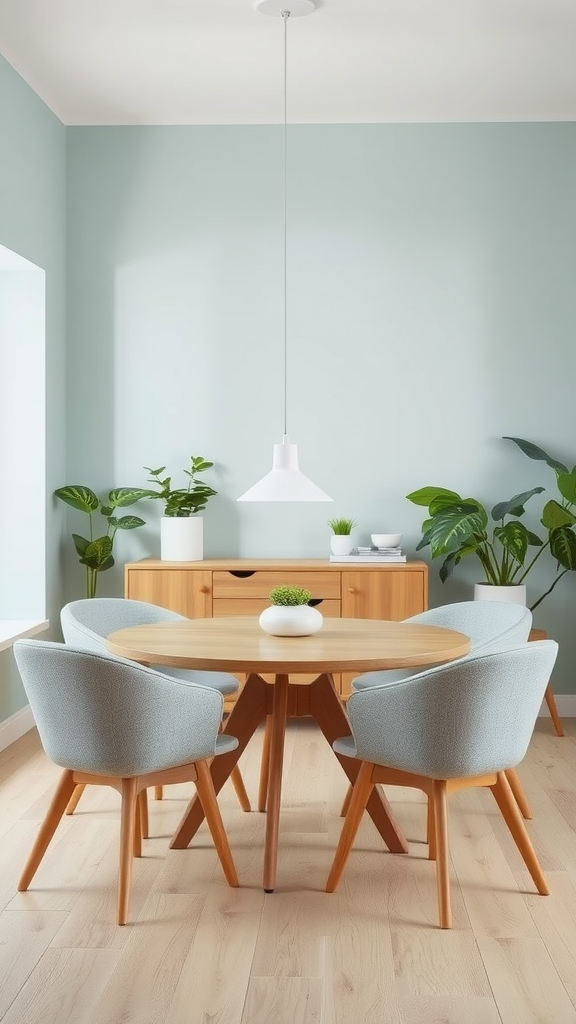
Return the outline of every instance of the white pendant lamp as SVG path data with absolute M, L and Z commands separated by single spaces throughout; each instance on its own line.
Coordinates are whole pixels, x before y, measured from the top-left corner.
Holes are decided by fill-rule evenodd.
M 294 501 L 331 501 L 332 499 L 299 470 L 298 463 L 297 445 L 289 442 L 287 431 L 287 278 L 286 265 L 287 243 L 287 48 L 287 18 L 304 16 L 313 12 L 316 7 L 311 0 L 261 0 L 256 6 L 257 10 L 263 14 L 276 17 L 281 16 L 284 23 L 284 238 L 283 261 L 284 291 L 284 428 L 282 442 L 274 445 L 272 470 L 237 499 L 237 501 L 260 501 L 265 502 Z

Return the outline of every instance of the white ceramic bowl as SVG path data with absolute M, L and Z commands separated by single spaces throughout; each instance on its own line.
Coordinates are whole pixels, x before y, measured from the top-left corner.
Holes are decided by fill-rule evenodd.
M 372 544 L 377 547 L 397 547 L 401 544 L 402 534 L 372 534 L 371 537 Z

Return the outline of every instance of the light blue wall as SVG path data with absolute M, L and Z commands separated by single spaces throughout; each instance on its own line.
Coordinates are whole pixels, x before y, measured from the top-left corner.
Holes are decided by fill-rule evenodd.
M 366 540 L 372 530 L 402 530 L 409 554 L 415 551 L 422 514 L 404 496 L 422 484 L 437 483 L 483 498 L 488 504 L 552 479 L 547 469 L 527 460 L 500 436 L 509 433 L 535 440 L 569 462 L 576 462 L 573 391 L 576 363 L 576 124 L 437 125 L 290 126 L 289 130 L 288 213 L 289 435 L 299 443 L 301 468 L 334 497 L 334 505 L 236 505 L 235 498 L 270 468 L 272 445 L 282 434 L 282 130 L 270 127 L 74 128 L 69 130 L 69 477 L 97 485 L 144 483 L 143 466 L 166 464 L 175 475 L 195 453 L 217 462 L 210 479 L 219 492 L 204 516 L 207 555 L 324 556 L 328 545 L 327 514 L 352 515 L 358 522 L 357 540 Z M 537 622 L 563 641 L 555 688 L 574 692 L 576 579 L 569 576 L 543 606 Z M 147 528 L 119 539 L 120 561 L 158 552 L 158 505 L 144 506 Z M 431 604 L 467 597 L 478 570 L 463 563 L 454 581 L 443 587 L 431 572 Z M 101 578 L 102 592 L 121 592 L 121 573 Z M 79 593 L 79 568 L 70 561 L 69 591 Z M 546 574 L 534 580 L 532 600 L 544 589 Z
M 441 483 L 492 502 L 551 478 L 499 438 L 508 432 L 533 439 L 569 462 L 576 461 L 573 408 L 576 241 L 576 125 L 570 124 L 291 126 L 289 130 L 288 314 L 289 332 L 288 426 L 291 439 L 299 442 L 301 468 L 336 498 L 333 505 L 273 506 L 237 505 L 234 498 L 270 468 L 272 445 L 282 434 L 282 136 L 279 128 L 63 128 L 11 69 L 0 60 L 0 140 L 9 158 L 0 160 L 0 241 L 48 270 L 48 493 L 49 609 L 53 617 L 63 600 L 82 594 L 84 580 L 69 542 L 69 528 L 84 525 L 52 504 L 51 490 L 63 482 L 86 482 L 101 492 L 110 486 L 145 482 L 143 466 L 167 463 L 174 476 L 199 452 L 217 463 L 209 479 L 219 492 L 205 515 L 206 555 L 324 556 L 328 549 L 327 515 L 350 515 L 357 519 L 359 542 L 373 530 L 402 530 L 409 555 L 418 543 L 421 514 L 403 496 L 424 483 Z M 575 579 L 567 578 L 544 605 L 537 621 L 562 641 L 554 688 L 573 693 Z M 117 538 L 118 569 L 101 577 L 100 593 L 122 593 L 121 562 L 158 551 L 158 504 L 142 506 L 147 528 Z M 470 563 L 444 588 L 431 572 L 431 603 L 467 597 L 477 572 Z M 68 361 L 64 360 L 65 218 L 68 223 Z M 13 697 L 0 696 L 0 720 L 20 704 L 17 687 Z M 58 565 L 62 552 L 67 560 L 65 589 L 61 593 Z
M 47 552 L 47 614 L 55 622 L 62 602 L 62 585 L 59 551 L 61 525 L 51 494 L 65 472 L 65 388 L 66 378 L 65 313 L 66 248 L 65 237 L 66 149 L 65 128 L 6 62 L 0 56 L 0 243 L 46 270 L 46 364 L 47 392 L 46 469 L 47 493 L 37 488 L 35 465 L 29 465 L 28 486 L 25 493 L 12 494 L 9 481 L 1 481 L 1 501 L 10 505 L 16 518 L 21 502 L 47 502 L 46 548 Z M 0 722 L 24 706 L 25 698 L 11 651 L 0 653 Z M 9 543 L 9 537 L 2 537 L 1 543 Z

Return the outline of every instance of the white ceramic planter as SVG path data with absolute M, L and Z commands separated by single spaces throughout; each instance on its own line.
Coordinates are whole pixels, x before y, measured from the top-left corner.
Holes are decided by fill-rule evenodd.
M 188 517 L 162 517 L 160 538 L 161 544 L 161 560 L 172 561 L 197 561 L 203 559 L 203 517 L 195 515 Z
M 526 606 L 526 585 L 522 584 L 511 586 L 497 586 L 489 584 L 475 584 L 474 593 L 474 600 L 504 601 Z
M 308 605 L 289 606 L 271 605 L 260 614 L 259 623 L 262 629 L 270 635 L 281 636 L 304 636 L 311 635 L 319 630 L 323 624 L 323 616 L 318 610 Z
M 330 548 L 333 555 L 348 555 L 352 551 L 353 545 L 351 535 L 335 535 L 337 534 L 331 536 L 330 541 Z

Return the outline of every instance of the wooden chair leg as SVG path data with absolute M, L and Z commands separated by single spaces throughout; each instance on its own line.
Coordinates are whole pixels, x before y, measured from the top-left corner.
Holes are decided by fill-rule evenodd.
M 552 721 L 557 735 L 560 736 L 564 736 L 564 730 L 558 713 L 554 694 L 550 683 L 548 683 L 545 693 L 545 698 Z
M 71 798 L 75 788 L 72 770 L 65 769 L 61 776 L 55 792 L 47 812 L 22 873 L 17 886 L 18 891 L 26 891 L 41 861 Z
M 72 815 L 83 793 L 85 788 L 85 784 L 77 784 L 74 790 L 71 798 L 67 806 L 65 811 L 66 815 Z
M 239 883 L 235 867 L 221 815 L 209 767 L 206 761 L 197 761 L 196 768 L 198 774 L 196 785 L 199 798 L 208 825 L 228 884 L 232 887 L 238 887 Z
M 141 809 L 140 794 L 138 794 L 136 798 L 135 807 L 135 815 L 133 835 L 132 852 L 133 857 L 141 858 L 142 852 L 142 830 Z
M 138 796 L 140 820 L 141 838 L 145 839 L 149 838 L 149 823 L 147 790 L 143 789 Z
M 341 807 L 340 814 L 341 817 L 345 817 L 348 811 L 349 806 L 352 795 L 353 787 L 350 783 L 342 805 Z
M 519 810 L 510 785 L 507 773 L 499 772 L 497 776 L 497 782 L 490 787 L 508 827 L 515 841 L 519 851 L 529 871 L 538 891 L 542 895 L 549 895 L 548 886 Z
M 118 889 L 117 904 L 117 924 L 122 925 L 126 924 L 129 904 L 135 829 L 137 812 L 137 778 L 132 778 L 122 779 L 121 798 L 122 796 L 121 813 Z
M 262 748 L 260 774 L 258 796 L 258 810 L 262 812 L 266 811 L 269 774 L 270 750 L 271 746 L 272 726 L 272 716 L 267 714 L 266 719 Z
M 368 762 L 362 762 L 358 775 L 354 784 L 352 794 L 333 862 L 326 885 L 326 892 L 334 892 L 339 882 L 368 801 L 374 787 L 372 776 L 374 765 Z
M 155 800 L 162 800 L 163 798 L 163 788 L 160 784 L 160 786 L 155 786 L 154 789 L 154 796 Z
M 427 829 L 428 859 L 431 860 L 436 860 L 437 855 L 436 850 L 436 835 L 434 809 L 434 797 L 429 794 L 427 802 Z
M 433 780 L 433 794 L 434 825 L 436 848 L 436 867 L 438 900 L 440 927 L 448 930 L 452 925 L 452 920 L 450 894 L 447 797 L 446 781 L 442 780 Z
M 251 805 L 246 791 L 241 773 L 239 768 L 235 765 L 230 775 L 230 779 L 233 785 L 239 803 L 242 810 L 246 812 L 251 812 Z
M 504 771 L 516 802 L 524 818 L 530 821 L 533 816 L 518 775 L 515 769 L 511 768 Z

